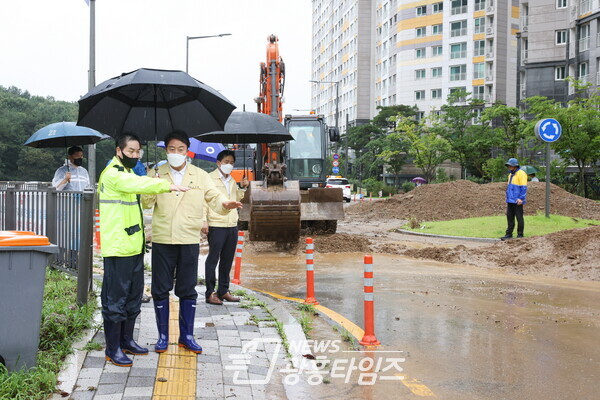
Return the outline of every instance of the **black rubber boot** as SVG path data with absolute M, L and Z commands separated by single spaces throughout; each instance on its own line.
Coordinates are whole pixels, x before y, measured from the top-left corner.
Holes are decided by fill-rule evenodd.
M 132 366 L 132 360 L 127 357 L 123 352 L 120 346 L 122 323 L 114 323 L 106 319 L 104 321 L 104 327 L 106 344 L 105 355 L 106 360 L 111 362 L 115 365 L 123 367 L 128 367 Z

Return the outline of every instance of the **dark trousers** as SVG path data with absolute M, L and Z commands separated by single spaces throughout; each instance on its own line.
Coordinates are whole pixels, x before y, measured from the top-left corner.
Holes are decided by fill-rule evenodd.
M 215 270 L 218 262 L 219 266 L 218 280 L 219 282 L 217 293 L 220 296 L 224 295 L 229 291 L 230 273 L 235 253 L 238 236 L 238 227 L 209 227 L 208 237 L 209 247 L 209 252 L 205 262 L 206 294 L 206 299 L 214 292 L 216 283 Z
M 507 213 L 506 211 L 508 227 L 507 226 L 506 235 L 512 236 L 515 225 L 515 217 L 517 221 L 517 235 L 523 236 L 524 230 L 523 205 L 518 205 L 515 203 L 507 203 Z
M 195 288 L 198 278 L 198 266 L 199 244 L 188 244 L 176 245 L 156 243 L 152 242 L 152 283 L 151 290 L 152 296 L 155 301 L 159 301 L 167 299 L 169 295 L 169 291 L 175 286 L 175 293 L 180 299 L 186 299 L 197 300 L 197 294 Z
M 126 257 L 104 257 L 104 271 L 103 282 L 101 292 L 102 314 L 104 318 L 114 323 L 119 323 L 129 319 L 133 319 L 137 317 L 140 312 L 144 281 L 144 276 L 143 254 Z

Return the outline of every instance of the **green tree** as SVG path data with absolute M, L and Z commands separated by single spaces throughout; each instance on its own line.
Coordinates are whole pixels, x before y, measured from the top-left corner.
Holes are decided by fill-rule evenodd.
M 596 90 L 589 89 L 589 85 L 583 85 L 578 81 L 570 79 L 577 91 L 577 96 L 568 102 L 566 108 L 553 100 L 538 96 L 525 99 L 525 103 L 528 107 L 528 112 L 534 115 L 534 119 L 529 122 L 529 130 L 532 131 L 538 120 L 545 118 L 555 118 L 562 125 L 562 135 L 558 141 L 551 143 L 551 148 L 564 160 L 571 164 L 575 164 L 578 169 L 578 179 L 577 192 L 581 195 L 585 195 L 585 183 L 584 176 L 586 168 L 592 166 L 600 160 L 600 96 Z
M 526 140 L 530 140 L 534 138 L 526 129 L 527 124 L 524 120 L 522 115 L 519 109 L 515 107 L 510 107 L 501 103 L 495 103 L 492 107 L 486 108 L 482 115 L 482 121 L 488 123 L 492 123 L 493 129 L 495 134 L 493 140 L 493 144 L 497 146 L 504 151 L 505 155 L 511 157 L 517 157 L 518 148 L 525 144 Z
M 390 135 L 408 144 L 408 153 L 413 159 L 415 165 L 423 172 L 424 178 L 431 182 L 435 176 L 435 172 L 438 166 L 448 158 L 451 148 L 447 140 L 438 135 L 436 132 L 428 127 L 425 121 L 416 122 L 413 118 L 399 117 L 396 121 L 396 131 Z

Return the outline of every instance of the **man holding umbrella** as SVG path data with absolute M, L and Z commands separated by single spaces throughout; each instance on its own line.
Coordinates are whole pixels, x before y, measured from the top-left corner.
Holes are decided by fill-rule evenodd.
M 51 184 L 59 191 L 65 190 L 70 191 L 83 191 L 85 188 L 90 187 L 90 179 L 87 171 L 83 166 L 83 151 L 81 147 L 75 146 L 68 149 L 68 157 L 66 161 L 66 164 L 57 169 Z
M 202 352 L 202 347 L 196 343 L 193 335 L 195 311 L 197 296 L 196 289 L 200 238 L 205 204 L 216 214 L 226 216 L 233 209 L 241 208 L 242 204 L 236 200 L 231 201 L 216 188 L 208 173 L 188 163 L 186 157 L 190 143 L 188 135 L 181 131 L 176 131 L 167 135 L 164 140 L 168 163 L 158 167 L 158 176 L 176 184 L 184 184 L 194 189 L 187 193 L 149 195 L 141 196 L 144 208 L 154 207 L 152 225 L 152 295 L 154 302 L 159 337 L 154 350 L 159 353 L 166 351 L 168 347 L 169 329 L 169 292 L 175 285 L 175 293 L 179 298 L 179 346 L 198 354 Z
M 145 355 L 149 350 L 140 346 L 133 340 L 133 332 L 136 319 L 140 312 L 143 289 L 143 257 L 145 250 L 145 241 L 142 214 L 137 194 L 151 194 L 166 193 L 171 191 L 185 192 L 191 189 L 187 186 L 175 185 L 165 180 L 138 176 L 132 172 L 132 168 L 136 165 L 140 154 L 140 139 L 134 134 L 124 134 L 116 140 L 116 155 L 102 173 L 98 185 L 100 215 L 102 222 L 100 229 L 102 255 L 104 259 L 104 273 L 101 297 L 106 343 L 105 358 L 118 366 L 131 366 L 133 361 L 124 354 Z

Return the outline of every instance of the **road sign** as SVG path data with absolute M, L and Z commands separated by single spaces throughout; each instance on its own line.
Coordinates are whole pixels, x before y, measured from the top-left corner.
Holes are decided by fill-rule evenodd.
M 339 158 L 339 154 L 335 153 L 333 155 L 333 159 L 336 160 L 340 159 Z
M 339 161 L 335 160 L 332 162 L 333 167 L 339 167 L 339 163 L 340 165 Z
M 333 167 L 332 169 L 332 173 L 337 174 L 339 173 L 339 167 Z
M 560 124 L 556 119 L 548 118 L 538 121 L 535 127 L 536 136 L 545 142 L 550 143 L 557 141 L 560 137 L 562 132 L 562 128 Z

